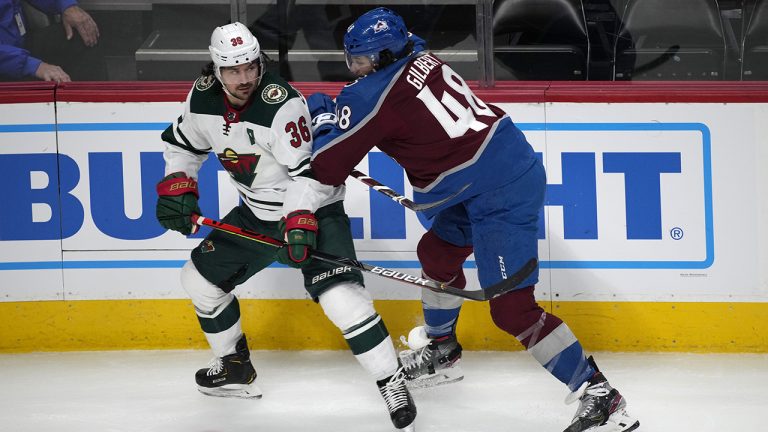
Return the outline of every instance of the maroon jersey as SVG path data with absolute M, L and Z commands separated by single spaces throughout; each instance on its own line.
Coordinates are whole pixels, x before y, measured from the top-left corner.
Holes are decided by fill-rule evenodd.
M 352 169 L 375 146 L 398 162 L 405 170 L 414 189 L 415 202 L 437 202 L 465 188 L 467 193 L 486 191 L 478 189 L 478 177 L 482 175 L 501 175 L 505 178 L 528 169 L 533 162 L 533 152 L 523 136 L 500 108 L 486 104 L 474 94 L 464 80 L 443 61 L 431 53 L 421 51 L 345 86 L 336 100 L 337 124 L 332 131 L 315 139 L 312 168 L 318 181 L 334 185 L 342 184 Z M 501 170 L 497 174 L 487 170 Z

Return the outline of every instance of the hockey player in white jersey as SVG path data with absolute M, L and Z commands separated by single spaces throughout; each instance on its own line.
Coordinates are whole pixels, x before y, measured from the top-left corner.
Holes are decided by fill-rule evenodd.
M 216 357 L 209 366 L 196 372 L 198 389 L 206 395 L 251 398 L 261 397 L 245 336 L 242 329 L 238 299 L 231 291 L 276 260 L 302 270 L 306 290 L 343 334 L 353 354 L 376 381 L 395 428 L 413 432 L 416 409 L 405 382 L 392 341 L 363 284 L 362 274 L 348 267 L 334 267 L 311 258 L 312 248 L 353 259 L 355 254 L 348 218 L 343 207 L 344 187 L 330 187 L 315 181 L 309 168 L 312 148 L 311 120 L 304 98 L 284 80 L 266 71 L 258 41 L 242 23 L 232 23 L 213 30 L 209 49 L 212 60 L 206 71 L 194 84 L 186 100 L 184 113 L 163 132 L 165 167 L 165 176 L 158 185 L 157 219 L 164 227 L 187 235 L 193 232 L 192 214 L 199 214 L 197 179 L 199 169 L 210 153 L 216 155 L 240 194 L 241 203 L 222 218 L 225 222 L 274 237 L 284 237 L 288 245 L 279 250 L 214 230 L 195 248 L 181 272 L 182 285 L 191 298 L 201 327 Z

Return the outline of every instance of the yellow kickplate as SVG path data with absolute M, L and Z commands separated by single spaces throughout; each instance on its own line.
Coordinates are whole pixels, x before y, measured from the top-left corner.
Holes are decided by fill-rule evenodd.
M 587 350 L 599 351 L 751 352 L 768 352 L 768 303 L 572 302 L 542 302 L 543 306 L 566 322 Z M 204 349 L 208 347 L 189 300 L 112 300 L 104 301 L 0 302 L 0 352 L 151 349 Z M 338 330 L 324 315 L 319 305 L 309 300 L 262 300 L 240 299 L 242 325 L 252 349 L 296 350 L 348 349 L 346 343 Z M 490 317 L 488 302 L 464 302 L 458 326 L 458 337 L 466 350 L 521 350 L 518 340 L 495 327 Z M 423 323 L 420 301 L 411 300 L 378 300 L 376 306 L 396 344 L 400 335 L 407 335 L 411 328 Z

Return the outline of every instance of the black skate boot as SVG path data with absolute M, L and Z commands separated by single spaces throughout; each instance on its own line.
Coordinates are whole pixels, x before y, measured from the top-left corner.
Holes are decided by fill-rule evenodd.
M 462 348 L 454 334 L 432 339 L 427 346 L 418 349 L 401 351 L 399 355 L 408 383 L 409 388 L 425 388 L 460 381 L 464 377 L 463 372 L 458 365 L 462 354 Z
M 604 432 L 628 432 L 639 428 L 639 421 L 629 416 L 626 412 L 626 401 L 618 391 L 610 386 L 607 380 L 598 369 L 591 355 L 588 360 L 596 372 L 591 379 L 582 385 L 580 389 L 570 394 L 566 399 L 567 405 L 579 399 L 579 406 L 571 423 L 563 432 L 581 432 L 585 431 Z
M 210 364 L 208 368 L 198 370 L 195 376 L 199 391 L 209 396 L 248 398 L 261 398 L 262 392 L 255 383 L 257 374 L 250 360 L 250 354 L 244 334 L 236 344 L 236 352 L 220 358 L 215 358 Z
M 377 382 L 378 387 L 381 394 L 384 399 L 390 414 L 391 420 L 396 429 L 406 432 L 415 432 L 415 428 L 414 421 L 416 417 L 417 411 L 415 404 L 406 386 L 406 379 L 401 367 L 395 374 L 388 378 Z

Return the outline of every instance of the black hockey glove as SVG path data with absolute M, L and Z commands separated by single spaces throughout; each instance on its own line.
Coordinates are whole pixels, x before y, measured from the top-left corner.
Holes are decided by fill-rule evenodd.
M 197 182 L 182 172 L 176 172 L 165 177 L 157 186 L 158 199 L 156 209 L 156 216 L 159 222 L 164 228 L 177 231 L 184 235 L 188 235 L 196 231 L 196 225 L 193 224 L 190 218 L 192 214 L 201 214 L 198 204 L 199 193 L 197 187 Z
M 288 214 L 288 216 L 281 219 L 279 226 L 284 235 L 287 245 L 278 250 L 277 255 L 278 261 L 291 267 L 300 268 L 308 264 L 311 260 L 311 250 L 316 248 L 316 239 L 318 228 L 318 224 L 314 214 L 307 210 L 297 210 Z

